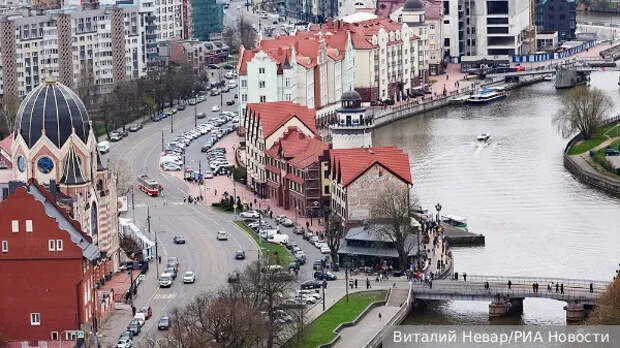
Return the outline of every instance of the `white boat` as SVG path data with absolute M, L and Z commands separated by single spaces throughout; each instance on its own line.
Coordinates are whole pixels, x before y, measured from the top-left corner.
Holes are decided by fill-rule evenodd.
M 477 138 L 478 141 L 483 141 L 485 142 L 489 140 L 487 139 L 489 139 L 491 135 L 488 133 L 483 133 L 477 136 Z
M 441 221 L 456 227 L 465 228 L 467 228 L 467 222 L 466 218 L 461 217 L 453 215 L 444 215 L 441 217 Z
M 503 88 L 499 87 L 489 88 L 484 89 L 478 93 L 470 96 L 465 100 L 465 103 L 470 104 L 484 104 L 489 103 L 493 101 L 505 98 L 506 94 Z

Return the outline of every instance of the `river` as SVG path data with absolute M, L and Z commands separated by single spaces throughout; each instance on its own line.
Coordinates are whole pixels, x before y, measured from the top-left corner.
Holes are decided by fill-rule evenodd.
M 376 130 L 373 135 L 373 145 L 397 145 L 409 153 L 415 193 L 423 206 L 430 210 L 438 201 L 443 206 L 442 213 L 467 217 L 470 230 L 487 236 L 485 247 L 454 248 L 455 270 L 461 273 L 488 275 L 553 276 L 567 278 L 610 280 L 620 265 L 620 199 L 611 197 L 577 181 L 562 165 L 562 152 L 568 140 L 561 138 L 551 123 L 552 116 L 559 106 L 561 91 L 555 90 L 551 81 L 510 92 L 506 100 L 480 107 L 448 107 L 393 123 Z M 440 302 L 410 314 L 404 324 L 488 324 L 488 302 Z M 497 319 L 492 323 L 529 324 L 565 324 L 564 302 L 541 299 L 527 299 L 524 304 L 524 314 Z M 620 90 L 617 86 L 619 72 L 596 72 L 591 74 L 592 86 L 600 88 L 615 101 L 613 114 L 620 113 Z M 492 134 L 490 145 L 482 145 L 476 141 L 476 136 L 484 131 Z

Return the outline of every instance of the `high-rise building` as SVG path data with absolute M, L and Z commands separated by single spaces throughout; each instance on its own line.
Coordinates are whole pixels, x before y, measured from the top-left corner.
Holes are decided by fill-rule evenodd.
M 192 12 L 193 33 L 194 37 L 202 41 L 206 41 L 210 40 L 210 34 L 215 33 L 219 33 L 223 31 L 223 21 L 224 15 L 223 8 L 223 4 L 219 3 L 215 0 L 191 0 Z
M 49 74 L 68 86 L 77 86 L 78 81 L 88 75 L 97 86 L 104 89 L 125 78 L 138 78 L 146 75 L 146 66 L 141 59 L 142 53 L 141 37 L 143 30 L 140 19 L 138 8 L 134 6 L 115 6 L 89 10 L 69 10 L 36 16 L 22 17 L 0 20 L 0 28 L 2 35 L 0 42 L 0 60 L 3 73 L 0 77 L 0 96 L 13 94 L 22 97 L 42 83 Z
M 576 1 L 572 0 L 536 0 L 536 23 L 537 31 L 558 31 L 558 39 L 561 41 L 569 40 L 575 38 L 576 22 Z

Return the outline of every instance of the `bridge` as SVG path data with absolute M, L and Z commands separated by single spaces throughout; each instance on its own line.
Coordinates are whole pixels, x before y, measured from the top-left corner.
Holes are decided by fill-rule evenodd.
M 579 321 L 584 319 L 588 311 L 594 307 L 597 299 L 609 287 L 609 282 L 589 280 L 558 278 L 516 277 L 467 275 L 466 279 L 434 280 L 431 285 L 413 280 L 412 292 L 415 299 L 419 301 L 437 300 L 490 301 L 489 317 L 498 317 L 509 313 L 522 311 L 524 298 L 547 298 L 565 302 L 566 317 L 567 321 Z M 535 283 L 539 284 L 537 289 L 533 288 Z M 510 280 L 511 286 L 507 286 Z

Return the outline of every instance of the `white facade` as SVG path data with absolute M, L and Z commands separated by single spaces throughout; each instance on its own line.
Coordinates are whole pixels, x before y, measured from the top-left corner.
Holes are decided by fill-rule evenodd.
M 454 58 L 461 56 L 521 55 L 530 53 L 529 41 L 530 19 L 530 2 L 519 0 L 486 1 L 449 0 L 449 12 L 444 15 L 444 38 L 448 38 L 450 56 Z
M 157 18 L 157 29 L 156 34 L 159 42 L 175 38 L 181 39 L 183 36 L 183 4 L 182 0 L 155 0 L 155 9 L 154 13 Z

